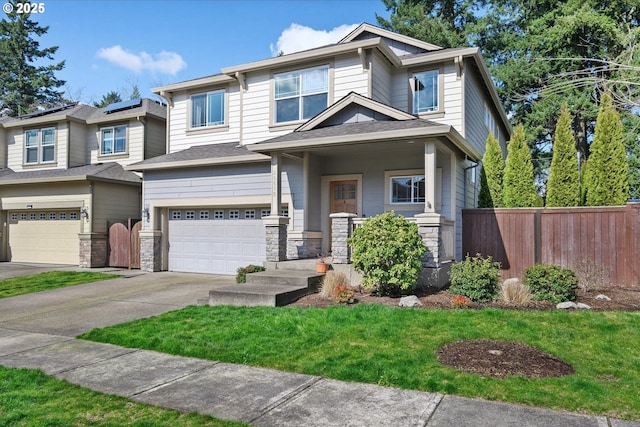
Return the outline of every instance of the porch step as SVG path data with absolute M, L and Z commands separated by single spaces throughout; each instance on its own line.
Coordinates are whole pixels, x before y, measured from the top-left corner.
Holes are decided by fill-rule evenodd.
M 309 271 L 268 270 L 263 272 L 247 274 L 247 283 L 227 286 L 210 291 L 208 304 L 212 306 L 223 305 L 246 306 L 269 306 L 274 307 L 286 305 L 308 294 L 315 292 L 318 288 L 324 275 Z
M 264 265 L 268 271 L 272 270 L 276 270 L 280 271 L 284 270 L 305 271 L 315 271 L 316 259 L 310 258 L 312 259 L 303 259 L 286 261 L 274 262 L 265 262 Z

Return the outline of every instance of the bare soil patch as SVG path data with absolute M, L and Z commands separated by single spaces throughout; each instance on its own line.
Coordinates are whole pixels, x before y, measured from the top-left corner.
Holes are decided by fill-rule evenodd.
M 467 340 L 446 345 L 437 351 L 437 356 L 440 363 L 465 371 L 491 377 L 502 378 L 511 375 L 533 378 L 562 376 L 572 374 L 573 368 L 561 360 L 536 348 L 521 343 L 484 340 Z M 587 304 L 592 310 L 603 311 L 640 311 L 640 289 L 615 286 L 608 286 L 589 292 L 578 290 L 576 302 Z M 446 290 L 431 288 L 421 288 L 413 292 L 419 299 L 422 305 L 419 309 L 453 309 L 452 302 L 453 295 Z M 471 303 L 469 309 L 496 308 L 523 310 L 556 310 L 556 304 L 548 302 L 533 301 L 525 305 L 512 305 L 499 301 L 483 304 Z M 318 293 L 306 296 L 291 304 L 294 306 L 323 308 L 340 305 L 335 299 L 322 296 Z M 356 303 L 378 303 L 399 308 L 400 297 L 381 297 L 358 289 L 355 295 Z M 612 300 L 595 299 L 602 294 Z

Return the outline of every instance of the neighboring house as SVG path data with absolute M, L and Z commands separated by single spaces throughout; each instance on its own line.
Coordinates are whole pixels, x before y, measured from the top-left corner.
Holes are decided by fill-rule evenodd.
M 108 222 L 140 217 L 141 205 L 141 177 L 135 173 L 124 170 L 123 165 L 142 161 L 151 157 L 166 153 L 166 108 L 159 103 L 148 99 L 138 99 L 110 105 L 101 109 L 86 105 L 70 105 L 3 120 L 0 124 L 0 225 L 0 260 L 19 262 L 39 262 L 80 265 L 87 267 L 105 266 L 108 258 L 107 231 Z
M 364 23 L 336 44 L 223 69 L 220 74 L 160 87 L 153 90 L 168 101 L 168 154 L 126 167 L 144 173 L 143 202 L 149 213 L 142 235 L 142 269 L 234 274 L 237 267 L 253 263 L 309 258 L 331 250 L 334 263 L 347 263 L 349 256 L 344 237 L 364 218 L 392 210 L 418 222 L 422 234 L 431 251 L 424 265 L 440 271 L 461 256 L 461 209 L 474 206 L 478 184 L 476 166 L 483 153 L 488 132 L 492 130 L 503 146 L 512 131 L 477 48 L 445 49 Z

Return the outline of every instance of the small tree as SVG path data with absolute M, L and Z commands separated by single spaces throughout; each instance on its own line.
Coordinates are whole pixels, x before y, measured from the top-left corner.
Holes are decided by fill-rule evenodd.
M 602 98 L 596 124 L 594 139 L 590 147 L 591 154 L 588 161 L 589 165 L 585 175 L 586 206 L 603 206 L 624 205 L 629 197 L 629 166 L 627 161 L 621 120 L 619 115 L 612 103 L 611 96 L 606 92 Z
M 553 154 L 549 178 L 547 185 L 547 192 L 546 207 L 564 207 L 579 206 L 580 202 L 580 179 L 577 160 L 577 152 L 575 146 L 575 140 L 571 128 L 571 116 L 566 105 L 564 105 L 557 123 L 556 128 L 553 146 Z
M 380 295 L 392 295 L 406 293 L 414 288 L 422 268 L 421 260 L 427 250 L 418 231 L 417 224 L 407 221 L 401 216 L 397 216 L 391 211 L 366 220 L 363 225 L 354 231 L 348 242 L 352 248 L 352 257 L 353 267 L 363 274 L 362 286 L 366 289 L 374 290 Z
M 108 106 L 108 105 L 122 101 L 122 97 L 119 93 L 115 91 L 111 91 L 101 97 L 103 98 L 98 102 L 93 103 L 95 107 L 99 108 L 103 108 Z
M 478 199 L 478 207 L 483 208 L 504 207 L 503 196 L 504 156 L 498 141 L 494 136 L 493 133 L 489 133 L 486 141 L 486 145 L 481 173 L 481 187 Z
M 507 147 L 507 158 L 505 164 L 505 168 L 503 184 L 503 188 L 504 206 L 509 208 L 518 207 L 534 207 L 537 203 L 537 194 L 533 177 L 533 168 L 530 150 L 525 140 L 524 126 L 519 125 L 515 128 L 510 142 Z

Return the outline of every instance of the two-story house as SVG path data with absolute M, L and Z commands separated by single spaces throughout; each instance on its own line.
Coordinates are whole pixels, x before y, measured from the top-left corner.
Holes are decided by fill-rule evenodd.
M 477 187 L 476 170 L 489 132 L 493 132 L 504 146 L 511 130 L 490 77 L 477 48 L 446 49 L 363 23 L 339 43 L 223 69 L 222 73 L 153 89 L 168 101 L 168 153 L 127 167 L 144 174 L 143 206 L 149 213 L 142 235 L 142 267 L 150 271 L 163 270 L 233 274 L 239 265 L 306 258 L 331 251 L 334 263 L 349 263 L 345 237 L 362 219 L 390 210 L 416 221 L 430 252 L 424 263 L 436 273 L 445 272 L 451 260 L 461 258 L 461 209 L 474 206 Z
M 141 177 L 133 172 L 124 170 L 123 166 L 166 153 L 166 108 L 159 103 L 148 99 L 137 99 L 114 104 L 102 109 L 80 104 L 69 105 L 3 120 L 0 124 L 0 217 L 0 260 L 19 262 L 38 262 L 81 265 L 87 267 L 105 266 L 108 259 L 107 228 L 109 222 L 131 218 L 141 218 Z

